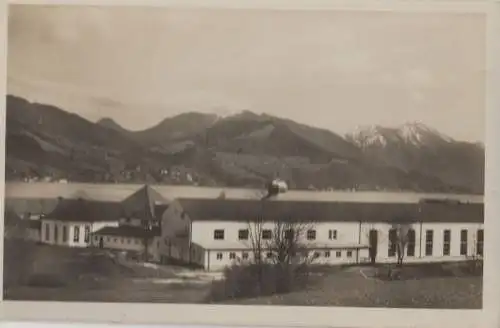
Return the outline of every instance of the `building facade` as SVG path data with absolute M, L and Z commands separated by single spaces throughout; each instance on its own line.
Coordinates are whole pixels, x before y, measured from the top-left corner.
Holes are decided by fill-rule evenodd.
M 91 201 L 83 199 L 61 199 L 54 210 L 40 219 L 40 241 L 45 244 L 73 247 L 88 247 L 92 245 L 91 239 L 93 233 L 105 227 L 117 227 L 119 224 L 119 217 L 120 209 L 115 202 L 107 202 Z
M 475 256 L 482 256 L 484 237 L 483 204 L 440 203 L 436 204 L 420 203 L 416 204 L 366 203 L 283 201 L 234 200 L 222 199 L 207 200 L 181 199 L 173 202 L 163 216 L 162 243 L 160 250 L 164 262 L 172 258 L 184 262 L 196 264 L 208 270 L 219 270 L 232 264 L 252 260 L 256 241 L 255 236 L 259 232 L 261 246 L 271 245 L 279 222 L 285 222 L 290 227 L 301 227 L 301 244 L 305 246 L 316 264 L 351 264 L 371 262 L 380 263 L 397 262 L 397 244 L 404 244 L 404 262 L 460 261 Z M 271 252 L 263 251 L 263 257 L 272 258 Z
M 137 258 L 144 259 L 147 251 L 147 261 L 152 262 L 160 262 L 160 256 L 159 250 L 160 242 L 160 233 L 159 229 L 154 229 L 150 231 L 144 229 L 140 227 L 128 226 L 121 225 L 116 227 L 105 227 L 93 233 L 92 244 L 96 248 L 120 250 L 130 252 L 135 254 Z
M 120 202 L 99 201 L 91 199 L 86 194 L 78 193 L 78 198 L 65 199 L 59 198 L 57 204 L 51 211 L 40 218 L 39 241 L 46 244 L 73 247 L 93 247 L 142 253 L 147 249 L 148 261 L 158 262 L 160 257 L 158 251 L 161 215 L 169 205 L 158 193 L 148 186 L 144 186 Z

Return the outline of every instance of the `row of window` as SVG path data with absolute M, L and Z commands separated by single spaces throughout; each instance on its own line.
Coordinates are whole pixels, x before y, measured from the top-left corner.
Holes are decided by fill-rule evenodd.
M 138 245 L 142 243 L 141 242 L 139 239 L 121 238 L 120 237 L 120 242 L 123 244 L 134 244 Z M 107 236 L 106 239 L 107 242 L 111 242 L 112 241 L 116 243 L 117 243 L 119 238 L 116 237 L 114 238 Z M 100 238 L 99 236 L 95 236 L 94 238 L 96 242 L 98 242 Z
M 329 258 L 331 257 L 331 253 L 330 251 L 326 251 L 323 253 L 317 251 L 313 253 L 314 258 L 318 258 L 322 256 L 322 253 L 325 258 Z M 223 260 L 224 254 L 225 253 L 220 252 L 216 254 L 216 259 L 219 260 Z M 248 252 L 242 252 L 241 257 L 243 260 L 247 260 L 249 256 Z M 229 259 L 232 260 L 236 259 L 236 253 L 234 252 L 230 252 L 229 255 Z M 350 251 L 346 251 L 346 255 L 349 259 L 353 256 L 353 252 L 349 250 Z M 341 258 L 342 256 L 342 251 L 336 251 L 335 254 L 337 258 Z M 266 258 L 271 258 L 272 256 L 272 252 L 267 252 L 266 254 Z
M 415 232 L 413 229 L 409 229 L 405 237 L 398 237 L 398 231 L 392 228 L 389 232 L 389 243 L 388 256 L 392 257 L 396 256 L 398 244 L 406 246 L 406 255 L 411 257 L 415 255 Z M 425 235 L 425 256 L 432 256 L 433 254 L 434 230 L 426 230 Z M 443 256 L 449 256 L 451 249 L 451 230 L 448 229 L 443 231 Z M 460 255 L 467 255 L 468 245 L 468 230 L 464 229 L 460 231 Z M 477 232 L 476 245 L 476 254 L 481 256 L 483 255 L 484 235 L 484 230 L 480 228 Z
M 109 242 L 113 241 L 114 243 L 118 243 L 118 240 L 120 240 L 120 243 L 123 244 L 129 244 L 142 245 L 144 241 L 140 240 L 142 239 L 133 238 L 129 238 L 119 237 L 121 238 L 115 237 L 111 237 L 107 236 L 106 239 L 107 242 Z M 97 236 L 94 237 L 94 238 L 97 243 L 101 237 Z M 160 247 L 160 243 L 159 239 L 156 243 L 156 247 L 158 248 Z
M 212 237 L 216 240 L 225 240 L 225 229 L 215 229 Z M 248 240 L 250 235 L 249 229 L 239 229 L 238 232 L 238 240 Z M 272 238 L 272 230 L 268 229 L 261 230 L 261 239 L 268 240 Z M 311 229 L 307 231 L 306 236 L 307 240 L 316 240 L 316 230 Z M 337 230 L 328 230 L 328 239 L 333 240 L 337 240 Z M 285 238 L 289 238 L 289 239 L 293 238 L 294 231 L 288 229 L 285 233 Z
M 73 226 L 73 242 L 80 242 L 80 226 Z M 68 233 L 69 231 L 68 226 L 62 226 L 62 242 L 67 242 L 69 238 L 68 237 Z M 50 242 L 51 238 L 51 233 L 50 224 L 46 223 L 45 226 L 45 240 Z M 90 241 L 90 226 L 85 226 L 84 231 L 84 242 L 87 243 Z M 53 240 L 59 240 L 59 228 L 56 224 L 53 227 Z

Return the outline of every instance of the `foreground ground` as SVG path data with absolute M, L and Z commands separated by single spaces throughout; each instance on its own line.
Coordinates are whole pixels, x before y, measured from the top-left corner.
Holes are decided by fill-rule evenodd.
M 339 271 L 334 274 L 324 274 L 318 283 L 305 290 L 281 295 L 276 295 L 254 299 L 234 300 L 226 304 L 242 304 L 255 305 L 259 304 L 274 305 L 340 306 L 351 307 L 377 307 L 418 308 L 477 309 L 482 308 L 482 277 L 429 277 L 421 279 L 415 279 L 387 281 L 371 278 L 361 272 L 359 268 L 351 267 Z
M 118 255 L 104 251 L 88 249 L 73 249 L 38 245 L 17 241 L 5 241 L 5 280 L 4 296 L 7 300 L 128 302 L 205 303 L 209 294 L 212 280 L 221 278 L 221 274 L 196 271 L 178 267 L 147 265 L 129 262 Z M 306 290 L 267 297 L 227 301 L 226 304 L 338 306 L 389 307 L 450 308 L 481 308 L 482 290 L 482 278 L 478 276 L 426 276 L 416 275 L 414 279 L 383 281 L 372 277 L 370 268 L 349 267 L 323 270 L 315 273 L 314 283 Z

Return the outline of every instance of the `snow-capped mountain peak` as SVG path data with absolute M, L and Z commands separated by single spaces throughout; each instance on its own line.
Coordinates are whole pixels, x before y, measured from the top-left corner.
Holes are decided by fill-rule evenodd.
M 387 139 L 383 132 L 383 127 L 376 125 L 371 125 L 369 126 L 357 126 L 353 133 L 349 134 L 346 138 L 355 144 L 360 147 L 377 146 L 387 146 Z
M 404 124 L 398 128 L 398 133 L 402 139 L 408 143 L 416 145 L 420 145 L 432 140 L 433 141 L 440 140 L 446 142 L 451 142 L 454 140 L 449 137 L 440 133 L 436 129 L 431 128 L 419 121 L 415 121 Z
M 361 127 L 357 127 L 354 132 L 346 136 L 347 139 L 361 148 L 376 147 L 385 147 L 389 144 L 402 143 L 415 146 L 416 147 L 420 147 L 426 144 L 437 142 L 451 142 L 454 140 L 429 127 L 421 122 L 416 121 L 407 123 L 394 128 L 383 127 L 379 125 L 374 125 Z

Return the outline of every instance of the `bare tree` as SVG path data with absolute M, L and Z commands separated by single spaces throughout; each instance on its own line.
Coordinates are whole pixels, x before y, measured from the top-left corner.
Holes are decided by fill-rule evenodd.
M 261 215 L 253 221 L 248 222 L 248 231 L 251 249 L 253 257 L 253 261 L 258 265 L 262 264 L 262 257 L 264 250 L 263 235 L 264 219 Z
M 313 230 L 311 224 L 307 222 L 295 222 L 287 218 L 270 221 L 266 221 L 262 215 L 257 219 L 248 223 L 248 227 L 251 251 L 253 256 L 253 260 L 250 264 L 254 266 L 258 288 L 263 289 L 271 282 L 274 286 L 276 292 L 288 292 L 297 282 L 301 283 L 305 283 L 308 276 L 309 266 L 315 258 L 309 249 L 312 246 L 304 241 L 309 230 Z M 303 280 L 299 282 L 300 277 Z
M 271 202 L 270 198 L 279 194 L 280 190 L 270 182 L 264 190 L 257 191 L 251 196 L 260 199 L 260 216 L 247 222 L 248 232 L 249 247 L 253 256 L 251 263 L 255 268 L 257 277 L 257 282 L 261 288 L 269 277 L 264 277 L 264 271 L 268 269 L 274 272 L 276 283 L 276 288 L 283 291 L 291 286 L 291 283 L 297 273 L 297 269 L 305 269 L 307 273 L 307 267 L 314 259 L 308 249 L 312 246 L 307 244 L 307 232 L 314 229 L 311 222 L 300 221 L 296 221 L 288 217 L 273 218 L 267 217 L 267 213 L 266 206 Z
M 397 265 L 402 267 L 404 260 L 405 254 L 413 232 L 411 225 L 407 223 L 397 223 L 393 224 L 389 233 L 389 242 L 391 243 L 391 247 L 395 248 L 397 259 Z
M 297 265 L 310 264 L 313 259 L 309 253 L 310 244 L 306 245 L 305 239 L 308 231 L 314 232 L 313 226 L 311 222 L 295 222 L 288 218 L 289 219 L 280 219 L 273 222 L 273 231 L 271 239 L 266 242 L 266 249 L 271 253 L 270 261 L 275 264 L 284 267 L 294 264 Z

